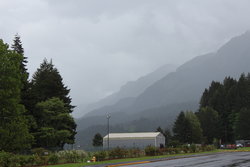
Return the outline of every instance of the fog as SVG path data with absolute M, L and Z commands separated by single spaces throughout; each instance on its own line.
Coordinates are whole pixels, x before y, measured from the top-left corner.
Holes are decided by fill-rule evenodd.
M 232 37 L 241 34 L 250 29 L 250 24 L 249 20 L 250 12 L 249 8 L 250 4 L 250 0 L 171 0 L 159 0 L 155 1 L 145 0 L 76 0 L 72 1 L 66 0 L 0 0 L 0 38 L 10 44 L 17 32 L 21 37 L 25 51 L 25 56 L 28 57 L 28 69 L 31 75 L 35 72 L 44 58 L 51 59 L 62 75 L 64 82 L 71 90 L 70 94 L 73 100 L 73 105 L 79 106 L 73 114 L 77 118 L 85 106 L 109 95 L 118 90 L 124 84 L 128 81 L 134 80 L 152 71 L 165 64 L 171 64 L 180 65 L 190 59 L 201 54 L 215 51 Z

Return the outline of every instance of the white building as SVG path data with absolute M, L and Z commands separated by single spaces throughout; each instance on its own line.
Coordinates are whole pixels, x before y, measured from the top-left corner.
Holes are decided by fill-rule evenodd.
M 109 139 L 109 147 L 112 148 L 116 147 L 131 148 L 144 148 L 147 146 L 151 145 L 156 147 L 165 146 L 165 137 L 159 132 L 142 132 L 140 133 L 110 133 L 109 136 L 107 134 L 103 139 L 103 147 L 106 148 L 108 147 L 108 137 Z

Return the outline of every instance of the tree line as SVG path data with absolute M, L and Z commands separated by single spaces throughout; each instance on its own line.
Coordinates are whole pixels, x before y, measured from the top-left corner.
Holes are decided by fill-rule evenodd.
M 213 81 L 209 87 L 210 88 L 205 89 L 200 100 L 200 104 L 199 108 L 197 112 L 189 111 L 181 111 L 177 117 L 172 128 L 172 132 L 170 129 L 163 130 L 160 126 L 156 130 L 157 132 L 161 132 L 165 137 L 165 142 L 167 146 L 175 146 L 187 143 L 218 144 L 216 145 L 222 144 L 235 143 L 235 140 L 250 140 L 250 123 L 249 125 L 250 117 L 250 72 L 247 76 L 243 73 L 238 80 L 234 79 L 230 77 L 226 77 L 222 83 Z M 102 146 L 102 137 L 100 133 L 98 133 L 93 137 L 92 144 L 94 146 Z
M 200 106 L 198 112 L 186 111 L 188 112 L 181 112 L 178 116 L 174 124 L 173 129 L 173 139 L 178 141 L 182 143 L 200 143 L 211 144 L 215 142 L 225 144 L 229 143 L 233 143 L 237 140 L 250 140 L 250 123 L 249 125 L 250 117 L 250 74 L 246 75 L 243 73 L 238 80 L 236 80 L 230 77 L 226 77 L 222 83 L 213 81 L 208 89 L 205 89 L 202 96 L 200 100 Z
M 76 125 L 71 114 L 73 111 L 74 107 L 71 103 L 71 98 L 69 95 L 70 89 L 64 85 L 63 80 L 58 70 L 54 66 L 52 62 L 44 59 L 37 71 L 33 74 L 31 79 L 29 79 L 29 74 L 27 70 L 28 59 L 24 55 L 24 51 L 19 35 L 16 35 L 11 46 L 11 47 L 0 39 L 0 142 L 0 150 L 11 152 L 18 152 L 34 148 L 41 147 L 49 149 L 62 149 L 65 144 L 73 144 L 74 142 L 76 131 Z

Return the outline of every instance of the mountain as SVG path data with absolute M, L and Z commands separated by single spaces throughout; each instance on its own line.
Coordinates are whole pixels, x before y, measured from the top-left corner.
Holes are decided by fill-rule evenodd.
M 230 76 L 235 78 L 239 77 L 241 73 L 245 72 L 246 73 L 250 72 L 250 68 L 249 64 L 250 60 L 250 33 L 248 32 L 232 39 L 215 53 L 212 53 L 197 57 L 177 68 L 176 72 L 169 74 L 160 80 L 153 84 L 148 88 L 140 95 L 137 98 L 133 104 L 130 108 L 134 111 L 141 111 L 149 108 L 176 103 L 182 103 L 188 101 L 196 101 L 198 102 L 205 88 L 208 87 L 213 80 L 222 81 L 226 76 Z
M 235 78 L 239 78 L 240 74 L 244 72 L 246 73 L 250 72 L 250 68 L 249 64 L 250 60 L 250 32 L 247 32 L 240 36 L 233 38 L 223 46 L 216 52 L 199 56 L 187 62 L 178 68 L 175 72 L 171 72 L 149 86 L 140 94 L 132 99 L 125 105 L 119 105 L 119 102 L 109 106 L 109 108 L 101 108 L 97 109 L 100 116 L 84 117 L 81 120 L 81 124 L 78 124 L 79 133 L 78 131 L 77 141 L 82 141 L 79 143 L 86 145 L 89 143 L 93 133 L 98 132 L 105 134 L 106 121 L 105 114 L 109 109 L 114 108 L 110 121 L 111 125 L 115 130 L 122 131 L 151 131 L 157 128 L 157 126 L 161 126 L 164 128 L 171 128 L 177 114 L 182 110 L 194 110 L 198 109 L 199 101 L 204 89 L 208 87 L 213 80 L 218 81 L 222 81 L 227 75 Z M 103 128 L 96 129 L 94 128 L 98 125 Z
M 138 95 L 142 93 L 146 88 L 163 77 L 167 74 L 176 70 L 176 66 L 174 65 L 167 64 L 148 74 L 142 77 L 141 77 L 135 81 L 131 81 L 122 86 L 119 91 L 103 99 L 96 103 L 92 104 L 87 108 L 86 107 L 85 112 L 88 111 L 90 112 L 86 114 L 81 118 L 77 119 L 76 120 L 78 126 L 78 130 L 81 130 L 92 125 L 100 124 L 104 124 L 105 120 L 101 119 L 108 113 L 118 112 L 123 110 L 126 108 L 131 106 Z M 126 117 L 126 113 L 120 113 L 118 114 L 112 114 L 112 118 L 116 118 L 114 122 L 113 123 L 119 122 L 123 122 L 128 120 L 132 120 L 127 115 Z
M 89 116 L 100 115 L 99 111 L 102 106 L 104 111 L 107 107 L 109 111 L 109 106 L 114 105 L 114 109 L 116 110 L 120 108 L 123 108 L 130 105 L 133 101 L 135 97 L 136 97 L 140 94 L 149 86 L 163 77 L 167 74 L 176 70 L 176 66 L 175 65 L 167 64 L 148 74 L 142 77 L 141 77 L 135 81 L 130 81 L 121 87 L 119 91 L 95 103 L 88 105 L 86 109 L 85 108 L 85 112 L 89 112 L 83 116 Z

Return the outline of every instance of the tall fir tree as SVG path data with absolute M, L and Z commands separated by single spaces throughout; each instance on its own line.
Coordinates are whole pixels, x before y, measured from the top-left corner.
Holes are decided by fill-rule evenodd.
M 26 68 L 28 61 L 27 62 L 27 57 L 24 56 L 24 48 L 23 50 L 21 39 L 19 35 L 17 33 L 14 38 L 13 43 L 11 47 L 15 53 L 17 53 L 21 55 L 22 55 L 22 59 L 20 65 L 21 72 L 22 78 L 22 80 L 23 84 L 27 83 L 27 82 L 29 75 L 27 71 L 27 68 Z
M 238 114 L 242 108 L 250 109 L 250 77 L 248 73 L 247 77 L 243 72 L 238 81 L 230 77 L 226 77 L 222 83 L 216 82 L 212 82 L 210 87 L 204 91 L 203 95 L 200 102 L 200 110 L 205 107 L 209 107 L 218 112 L 219 122 L 218 128 L 220 132 L 219 138 L 222 140 L 222 143 L 230 143 L 234 142 L 235 138 L 235 133 L 234 128 L 235 124 Z
M 24 116 L 25 110 L 24 106 L 20 102 L 20 96 L 22 85 L 22 77 L 21 73 L 20 64 L 23 59 L 22 55 L 17 53 L 10 50 L 9 49 L 7 44 L 4 44 L 2 40 L 0 40 L 0 142 L 0 150 L 15 152 L 22 151 L 22 150 L 30 148 L 31 144 L 33 140 L 33 135 L 29 134 L 27 122 L 26 118 Z
M 190 141 L 191 132 L 190 131 L 191 128 L 189 123 L 185 116 L 185 113 L 182 111 L 178 116 L 175 122 L 173 127 L 174 139 L 177 140 L 182 143 L 186 143 Z
M 17 33 L 14 38 L 13 43 L 11 47 L 14 52 L 20 55 L 22 55 L 22 58 L 20 63 L 21 77 L 22 84 L 21 95 L 21 104 L 23 104 L 28 110 L 29 106 L 29 99 L 30 101 L 29 92 L 30 84 L 28 80 L 29 76 L 29 74 L 26 67 L 28 62 L 27 59 L 28 58 L 24 56 L 24 50 L 23 48 L 21 39 L 19 35 Z
M 234 131 L 235 133 L 236 139 L 241 140 L 249 140 L 250 138 L 250 126 L 249 122 L 250 118 L 250 109 L 242 108 L 238 114 L 237 115 L 234 127 Z
M 182 143 L 201 143 L 202 137 L 202 131 L 200 123 L 196 115 L 191 111 L 186 111 L 188 112 L 181 112 L 177 118 L 174 124 L 173 130 L 175 139 Z
M 208 107 L 203 107 L 205 108 L 201 108 L 196 114 L 198 118 L 200 121 L 201 126 L 204 138 L 206 144 L 212 144 L 214 140 L 219 138 L 220 127 L 219 129 L 219 117 L 218 112 L 213 109 L 214 108 Z
M 31 83 L 31 91 L 33 98 L 34 102 L 34 106 L 39 102 L 47 100 L 53 97 L 57 97 L 63 101 L 68 109 L 68 113 L 72 113 L 74 107 L 71 103 L 71 98 L 69 95 L 70 89 L 69 89 L 64 85 L 63 80 L 58 70 L 54 66 L 52 62 L 52 59 L 49 63 L 45 58 L 44 60 L 40 66 L 34 74 Z
M 73 112 L 74 107 L 71 103 L 71 99 L 69 95 L 70 90 L 64 85 L 63 80 L 57 69 L 56 69 L 52 63 L 52 61 L 49 62 L 45 59 L 37 70 L 34 74 L 31 83 L 31 89 L 30 93 L 32 98 L 32 100 L 30 104 L 31 108 L 30 109 L 36 121 L 37 125 L 32 131 L 36 134 L 43 129 L 43 133 L 51 132 L 50 128 L 47 132 L 43 124 L 38 122 L 46 122 L 46 116 L 42 117 L 37 113 L 37 104 L 47 101 L 52 98 L 57 98 L 61 100 L 64 104 L 65 109 L 65 113 L 70 114 Z M 67 121 L 69 122 L 64 122 L 66 123 L 68 128 L 66 129 L 70 131 L 70 135 L 71 136 L 67 137 L 67 142 L 63 142 L 57 145 L 61 147 L 64 143 L 73 143 L 74 141 L 76 129 L 76 125 L 74 121 Z M 37 137 L 36 140 L 37 141 L 36 145 L 39 146 L 45 145 L 43 144 L 38 142 L 42 142 L 43 141 L 38 139 L 41 137 Z M 65 123 L 61 122 L 60 124 L 62 125 Z M 51 128 L 54 128 L 53 125 Z

